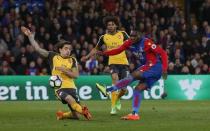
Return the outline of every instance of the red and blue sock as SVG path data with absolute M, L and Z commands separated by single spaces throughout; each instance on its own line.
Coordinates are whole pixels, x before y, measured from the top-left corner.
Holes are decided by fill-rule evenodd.
M 132 104 L 133 114 L 138 114 L 140 107 L 142 99 L 142 93 L 143 91 L 135 89 L 133 91 L 133 95 Z

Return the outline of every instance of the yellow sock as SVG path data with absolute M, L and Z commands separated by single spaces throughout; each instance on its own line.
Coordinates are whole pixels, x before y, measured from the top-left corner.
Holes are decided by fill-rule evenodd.
M 111 107 L 114 108 L 115 106 L 118 94 L 118 93 L 119 92 L 115 91 L 111 93 Z
M 82 114 L 82 109 L 81 105 L 77 104 L 79 103 L 73 102 L 71 105 L 72 109 L 78 112 L 78 113 Z
M 73 115 L 72 112 L 64 112 L 63 115 L 64 120 L 65 119 L 72 118 Z

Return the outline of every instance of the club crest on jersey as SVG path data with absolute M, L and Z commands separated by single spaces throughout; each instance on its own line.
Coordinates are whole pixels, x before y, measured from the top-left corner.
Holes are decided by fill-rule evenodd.
M 151 47 L 153 49 L 155 49 L 157 46 L 154 44 L 152 44 Z

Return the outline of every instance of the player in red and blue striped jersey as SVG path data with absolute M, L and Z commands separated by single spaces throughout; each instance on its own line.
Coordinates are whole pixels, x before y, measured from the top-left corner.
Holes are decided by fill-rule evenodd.
M 118 81 L 115 85 L 110 87 L 111 88 L 107 88 L 98 84 L 96 86 L 104 95 L 108 95 L 108 92 L 110 92 L 125 88 L 134 81 L 139 80 L 139 84 L 134 88 L 134 91 L 132 103 L 132 113 L 122 117 L 122 119 L 127 120 L 138 120 L 140 119 L 139 112 L 140 106 L 142 99 L 142 92 L 147 89 L 147 90 L 150 89 L 153 84 L 160 79 L 163 74 L 163 79 L 166 79 L 167 77 L 168 58 L 167 54 L 162 48 L 157 45 L 150 39 L 145 37 L 140 33 L 136 31 L 131 31 L 130 38 L 131 39 L 126 40 L 123 45 L 118 48 L 111 50 L 100 52 L 97 54 L 108 55 L 115 55 L 127 49 L 129 49 L 132 53 L 136 55 L 139 60 L 141 64 L 135 71 L 131 73 L 131 75 L 123 79 Z

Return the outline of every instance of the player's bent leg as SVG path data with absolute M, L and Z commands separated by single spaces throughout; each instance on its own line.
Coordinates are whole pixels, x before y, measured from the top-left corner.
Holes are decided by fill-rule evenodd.
M 118 93 L 119 92 L 116 91 L 112 92 L 111 97 L 111 109 L 110 114 L 112 115 L 116 115 L 117 113 L 116 105 L 116 101 Z
M 112 93 L 111 91 L 111 109 L 110 114 L 112 115 L 116 115 L 117 113 L 116 106 L 115 108 L 116 104 L 118 93 L 117 91 L 113 91 Z M 114 85 L 117 81 L 118 79 L 119 81 L 118 73 L 112 73 L 111 77 L 112 75 L 112 85 Z
M 79 120 L 79 116 L 80 114 L 78 112 L 74 111 L 72 111 L 72 117 L 69 119 L 72 119 Z
M 111 114 L 116 114 L 116 109 L 115 108 L 118 95 L 118 92 L 117 91 L 113 91 L 111 94 Z M 113 73 L 112 73 L 111 77 L 112 75 L 112 85 L 114 85 L 119 79 L 118 73 L 116 73 L 119 71 L 117 71 Z
M 56 111 L 56 116 L 57 120 L 69 119 L 73 119 L 78 120 L 79 118 L 77 113 L 75 112 L 70 112 L 72 111 L 66 112 L 58 111 L 57 113 Z
M 111 93 L 111 109 L 110 114 L 112 115 L 116 115 L 117 114 L 116 105 L 116 101 L 118 93 L 119 92 L 115 91 Z
M 120 89 L 124 89 L 130 84 L 134 81 L 137 80 L 142 80 L 143 79 L 142 76 L 142 72 L 138 70 L 135 70 L 132 74 L 127 77 L 124 77 L 126 78 L 119 80 L 114 86 L 110 86 L 112 87 L 106 89 L 107 92 L 112 92 Z
M 128 90 L 126 89 L 121 89 L 118 94 L 118 98 L 116 99 L 119 99 L 124 95 L 126 94 Z
M 116 109 L 118 110 L 122 109 L 121 108 L 120 98 L 127 93 L 127 89 L 121 89 L 118 94 L 116 102 Z
M 66 119 L 73 119 L 78 120 L 79 118 L 79 114 L 75 111 L 70 111 L 72 112 L 68 111 L 70 112 L 64 112 L 63 114 L 63 118 Z
M 92 118 L 92 117 L 87 107 L 88 106 L 83 106 L 83 107 L 75 101 L 75 99 L 70 95 L 68 95 L 65 99 L 70 105 L 73 110 L 83 115 L 84 115 L 85 118 L 89 120 Z
M 81 105 L 76 102 L 74 98 L 70 95 L 68 95 L 65 97 L 65 101 L 70 105 L 73 110 L 78 112 L 78 113 L 82 114 L 82 109 Z
M 142 74 L 143 76 L 143 72 L 138 70 L 138 69 L 134 71 L 131 73 L 131 75 L 132 77 L 137 80 L 142 80 L 143 79 Z
M 121 110 L 121 103 L 119 98 L 116 102 L 116 105 L 115 106 L 117 110 Z

